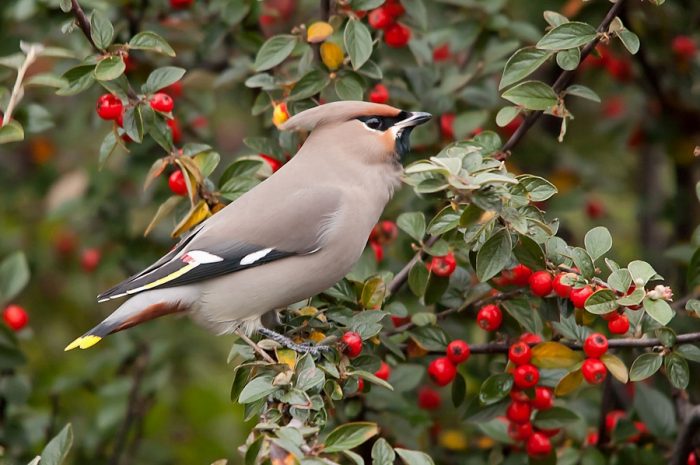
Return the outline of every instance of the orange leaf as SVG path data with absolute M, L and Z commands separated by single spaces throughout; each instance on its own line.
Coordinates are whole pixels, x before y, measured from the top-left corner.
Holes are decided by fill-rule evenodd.
M 307 41 L 310 43 L 318 43 L 323 41 L 329 37 L 333 32 L 333 27 L 328 23 L 323 21 L 319 21 L 314 23 L 308 28 L 307 33 Z

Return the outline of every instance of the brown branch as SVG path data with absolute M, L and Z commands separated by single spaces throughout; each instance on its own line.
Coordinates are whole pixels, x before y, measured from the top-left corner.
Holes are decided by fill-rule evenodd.
M 511 137 L 500 149 L 500 155 L 495 158 L 502 159 L 507 158 L 509 153 L 522 139 L 525 135 L 534 125 L 543 113 L 542 111 L 536 111 L 529 114 Z M 421 250 L 398 272 L 388 287 L 389 294 L 393 295 L 401 289 L 407 280 L 409 272 L 414 263 L 422 258 L 425 251 Z M 613 5 L 597 29 L 599 33 L 606 32 L 610 24 L 617 15 L 624 4 L 626 0 L 620 0 Z M 552 87 L 557 94 L 563 90 L 571 81 L 575 75 L 575 70 L 570 71 L 563 71 L 556 80 Z M 600 37 L 596 36 L 593 40 L 584 47 L 581 52 L 580 63 L 592 52 L 600 41 Z M 435 241 L 437 238 L 430 236 L 426 242 Z
M 71 0 L 71 4 L 72 6 L 71 10 L 76 19 L 77 23 L 79 27 L 94 49 L 100 52 L 102 51 L 96 44 L 92 38 L 91 33 L 91 26 L 89 21 L 85 13 L 78 2 L 78 0 Z

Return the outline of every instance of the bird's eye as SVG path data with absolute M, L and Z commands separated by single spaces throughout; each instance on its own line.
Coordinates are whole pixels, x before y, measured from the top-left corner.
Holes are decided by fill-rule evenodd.
M 365 124 L 368 128 L 376 130 L 381 130 L 382 128 L 382 122 L 379 118 L 373 117 L 371 117 L 365 121 Z

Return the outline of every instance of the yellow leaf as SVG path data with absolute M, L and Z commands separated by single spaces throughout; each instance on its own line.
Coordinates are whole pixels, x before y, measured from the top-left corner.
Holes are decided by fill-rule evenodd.
M 282 364 L 286 364 L 289 368 L 293 370 L 295 368 L 297 360 L 297 353 L 290 349 L 280 349 L 275 350 L 277 361 Z
M 183 233 L 191 229 L 212 215 L 208 205 L 204 200 L 200 200 L 197 204 L 193 206 L 187 214 L 176 227 L 171 234 L 172 237 L 178 237 Z
M 314 23 L 308 28 L 307 33 L 307 41 L 310 43 L 318 43 L 323 41 L 329 37 L 333 32 L 333 27 L 328 23 L 323 21 L 319 21 Z
M 623 361 L 614 355 L 607 353 L 600 357 L 600 359 L 605 365 L 609 372 L 619 381 L 624 384 L 628 383 L 629 378 L 628 371 L 626 366 Z
M 317 314 L 318 313 L 318 309 L 314 307 L 310 306 L 306 306 L 298 310 L 298 314 L 302 316 L 313 316 Z
M 540 368 L 569 368 L 582 360 L 582 355 L 560 343 L 554 342 L 546 342 L 537 345 L 532 348 L 532 364 Z
M 459 451 L 467 449 L 468 444 L 466 435 L 462 430 L 449 429 L 444 431 L 440 433 L 439 438 L 439 443 L 442 447 L 446 449 L 455 451 Z
M 322 341 L 326 338 L 325 334 L 319 331 L 314 330 L 310 333 L 308 339 L 316 343 L 318 343 Z
M 560 380 L 555 389 L 555 396 L 564 396 L 574 391 L 581 385 L 583 381 L 583 377 L 580 368 L 576 370 L 571 372 L 566 375 Z
M 326 67 L 330 70 L 333 71 L 337 70 L 342 64 L 344 60 L 344 55 L 342 49 L 337 44 L 330 42 L 325 42 L 321 45 L 320 50 L 321 58 Z
M 274 106 L 272 120 L 275 126 L 279 126 L 289 119 L 289 115 L 286 103 L 283 102 Z

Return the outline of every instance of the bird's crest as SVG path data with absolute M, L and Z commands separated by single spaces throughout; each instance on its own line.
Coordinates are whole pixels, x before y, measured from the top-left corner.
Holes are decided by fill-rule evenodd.
M 279 127 L 283 130 L 306 130 L 310 131 L 318 127 L 325 125 L 343 122 L 362 116 L 395 116 L 399 114 L 400 110 L 388 105 L 378 104 L 360 101 L 340 101 L 325 104 L 306 110 L 292 117 Z

